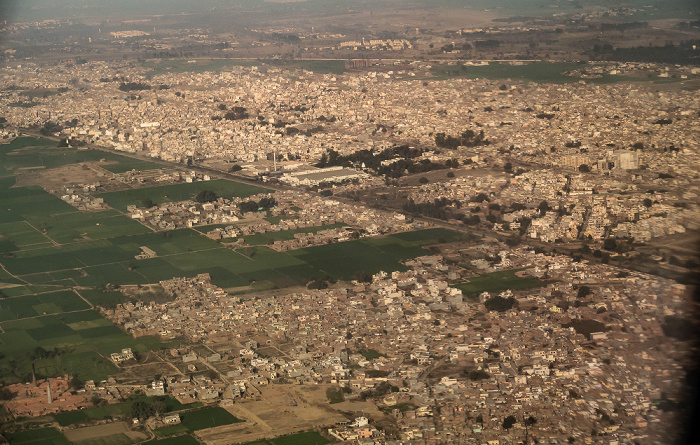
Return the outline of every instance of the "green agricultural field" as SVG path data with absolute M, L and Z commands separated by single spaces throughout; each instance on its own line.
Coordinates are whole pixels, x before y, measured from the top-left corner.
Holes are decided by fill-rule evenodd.
M 128 347 L 139 353 L 166 346 L 153 337 L 132 338 L 92 309 L 75 312 L 68 312 L 0 323 L 0 352 L 7 358 L 0 363 L 0 381 L 7 382 L 23 380 L 30 374 L 32 362 L 40 375 L 58 375 L 67 374 L 76 375 L 82 379 L 104 380 L 108 375 L 117 372 L 117 368 L 104 357 Z
M 115 209 L 125 211 L 128 205 L 134 205 L 141 206 L 143 199 L 149 199 L 156 203 L 172 202 L 190 200 L 203 190 L 213 190 L 217 196 L 227 198 L 240 197 L 244 198 L 256 194 L 269 192 L 270 190 L 257 186 L 225 180 L 213 180 L 197 182 L 176 184 L 115 192 L 102 193 L 95 196 L 104 198 L 105 202 Z
M 211 407 L 185 412 L 180 415 L 181 419 L 181 423 L 177 425 L 168 426 L 160 428 L 155 431 L 156 436 L 161 437 L 176 434 L 196 431 L 239 422 L 241 421 L 224 409 L 219 407 Z
M 310 431 L 311 432 L 304 432 L 286 436 L 280 437 L 270 440 L 271 444 L 276 445 L 324 445 L 330 442 L 318 433 Z
M 382 271 L 406 270 L 406 267 L 398 262 L 429 253 L 420 246 L 440 241 L 451 241 L 460 238 L 458 233 L 440 229 L 429 229 L 421 231 L 392 235 L 380 238 L 369 238 L 353 241 L 312 247 L 289 252 L 290 254 L 312 266 L 326 275 L 340 279 L 349 280 L 358 272 L 364 272 L 372 274 Z
M 130 445 L 134 443 L 125 433 L 121 433 L 111 435 L 98 437 L 74 442 L 74 445 Z
M 21 171 L 28 171 L 53 168 L 75 163 L 106 161 L 100 166 L 114 173 L 119 173 L 132 170 L 146 170 L 162 168 L 159 164 L 142 160 L 136 159 L 105 151 L 89 149 L 56 148 L 57 142 L 49 139 L 29 137 L 20 137 L 7 144 L 0 145 L 0 161 L 7 172 L 17 173 Z
M 272 439 L 266 439 L 258 441 L 244 443 L 243 445 L 317 445 L 324 445 L 331 442 L 316 432 L 309 431 L 307 432 L 303 432 L 286 436 L 279 437 Z
M 143 443 L 143 445 L 199 445 L 199 442 L 193 436 L 189 435 L 183 435 L 179 436 L 171 437 L 160 439 L 156 439 Z
M 550 282 L 530 277 L 518 277 L 515 273 L 523 269 L 509 270 L 496 272 L 469 278 L 464 282 L 452 286 L 462 290 L 467 296 L 475 296 L 485 292 L 496 294 L 508 289 L 513 290 L 525 290 L 545 286 Z
M 0 322 L 10 320 L 36 316 L 89 309 L 90 305 L 74 292 L 70 291 L 58 291 L 54 292 L 6 298 L 0 300 Z
M 40 428 L 27 431 L 12 433 L 5 433 L 5 437 L 9 440 L 10 444 L 15 445 L 69 445 L 71 444 L 62 433 L 55 428 L 51 427 L 46 428 Z
M 157 400 L 165 403 L 166 412 L 175 412 L 187 409 L 196 408 L 202 405 L 198 402 L 190 404 L 184 405 L 171 397 L 167 396 L 152 397 L 150 398 L 143 395 L 132 397 L 120 403 L 104 405 L 100 407 L 90 408 L 66 412 L 61 412 L 53 415 L 54 419 L 62 426 L 68 426 L 80 423 L 89 419 L 97 420 L 106 419 L 112 417 L 128 417 L 132 404 L 137 401 L 150 401 Z
M 118 291 L 105 291 L 97 289 L 82 289 L 78 291 L 75 291 L 94 306 L 101 306 L 106 308 L 110 308 L 114 307 L 118 304 L 123 303 L 130 300 L 125 295 Z

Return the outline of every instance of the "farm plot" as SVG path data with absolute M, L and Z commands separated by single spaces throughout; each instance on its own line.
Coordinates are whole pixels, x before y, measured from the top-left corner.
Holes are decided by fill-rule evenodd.
M 47 169 L 72 164 L 105 160 L 110 163 L 102 166 L 113 173 L 118 173 L 133 170 L 148 170 L 162 168 L 159 164 L 103 151 L 90 149 L 56 148 L 57 142 L 49 139 L 29 137 L 19 137 L 8 144 L 0 145 L 0 157 L 6 170 L 14 173 L 37 169 Z
M 485 292 L 496 294 L 508 289 L 513 290 L 523 290 L 546 286 L 549 282 L 530 277 L 521 277 L 516 275 L 521 269 L 516 270 L 508 270 L 491 273 L 469 278 L 465 282 L 453 285 L 469 296 L 475 296 Z
M 132 338 L 92 310 L 84 310 L 37 317 L 19 320 L 1 322 L 0 345 L 0 353 L 7 357 L 0 365 L 0 381 L 13 381 L 22 379 L 31 374 L 32 362 L 40 375 L 53 375 L 66 373 L 78 376 L 82 379 L 91 379 L 100 380 L 117 371 L 113 364 L 103 357 L 128 346 L 138 353 L 166 346 L 153 337 Z
M 140 206 L 143 200 L 148 199 L 152 200 L 154 204 L 191 200 L 200 192 L 204 190 L 210 190 L 215 192 L 217 196 L 227 198 L 239 197 L 244 198 L 256 194 L 269 192 L 271 190 L 252 185 L 224 180 L 214 180 L 210 181 L 176 184 L 115 192 L 102 193 L 95 196 L 102 197 L 107 204 L 116 209 L 126 211 L 128 205 L 135 205 Z
M 59 291 L 55 292 L 13 297 L 0 300 L 0 322 L 9 320 L 26 318 L 41 315 L 61 313 L 89 309 L 90 307 L 82 298 L 72 291 Z
M 239 422 L 242 422 L 224 409 L 219 407 L 210 407 L 187 412 L 180 414 L 181 420 L 181 424 L 163 427 L 155 430 L 156 437 L 161 437 L 175 434 L 191 432 Z
M 11 433 L 6 433 L 6 437 L 12 445 L 70 445 L 71 443 L 62 433 L 55 428 L 51 427 L 46 428 L 41 428 L 28 431 Z

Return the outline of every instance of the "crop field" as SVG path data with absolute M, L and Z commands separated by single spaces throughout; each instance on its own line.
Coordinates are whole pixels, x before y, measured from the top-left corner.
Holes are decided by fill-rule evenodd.
M 96 196 L 102 197 L 107 204 L 114 208 L 125 211 L 128 205 L 135 205 L 140 206 L 144 199 L 150 199 L 156 204 L 171 202 L 190 200 L 203 190 L 210 190 L 215 192 L 218 197 L 230 198 L 237 197 L 244 198 L 256 194 L 269 192 L 271 190 L 252 185 L 224 180 L 207 181 L 176 184 L 115 192 L 101 193 Z
M 131 158 L 99 150 L 81 150 L 70 148 L 56 148 L 57 142 L 52 140 L 30 137 L 20 137 L 8 144 L 0 145 L 0 160 L 3 167 L 9 172 L 29 171 L 39 169 L 46 169 L 71 164 L 104 160 L 109 162 L 101 167 L 115 173 L 133 170 L 146 170 L 162 168 L 160 164 Z
M 131 284 L 145 284 L 180 276 L 193 276 L 200 273 L 210 273 L 214 283 L 225 288 L 246 286 L 254 282 L 267 281 L 279 287 L 292 284 L 304 284 L 313 277 L 322 278 L 327 275 L 339 279 L 350 279 L 357 272 L 375 273 L 381 270 L 405 270 L 399 261 L 427 254 L 422 245 L 458 239 L 457 234 L 441 229 L 434 229 L 318 246 L 286 252 L 277 252 L 264 246 L 245 247 L 232 251 L 190 229 L 182 229 L 164 233 L 149 233 L 24 250 L 0 261 L 12 277 L 37 285 L 103 286 L 108 283 Z M 253 237 L 253 242 L 265 243 L 272 237 L 290 239 L 295 231 L 284 232 L 273 232 Z M 155 258 L 140 260 L 133 259 L 141 246 L 148 246 L 159 255 Z M 0 319 L 20 318 L 10 308 L 0 305 Z M 94 299 L 119 297 L 88 292 L 85 297 Z M 38 314 L 22 312 L 27 316 Z M 307 228 L 311 231 L 322 228 Z
M 183 405 L 176 400 L 168 396 L 163 396 L 151 398 L 142 395 L 129 398 L 121 403 L 109 404 L 104 406 L 60 413 L 53 415 L 54 419 L 62 426 L 70 426 L 84 421 L 90 419 L 99 420 L 114 417 L 127 416 L 130 411 L 132 404 L 137 401 L 147 401 L 151 399 L 159 400 L 164 402 L 166 408 L 165 412 L 174 412 L 190 408 L 202 406 L 198 403 Z
M 57 313 L 78 311 L 91 308 L 88 304 L 75 293 L 71 291 L 58 291 L 54 292 L 7 298 L 0 300 L 0 322 L 4 321 Z
M 168 437 L 169 438 L 156 439 L 146 442 L 142 445 L 199 445 L 199 442 L 193 437 L 189 435 L 180 435 L 182 436 Z
M 520 270 L 509 270 L 496 272 L 469 278 L 464 282 L 452 286 L 462 290 L 466 295 L 473 296 L 486 292 L 496 294 L 508 289 L 513 290 L 525 290 L 539 287 L 546 286 L 549 282 L 530 277 L 519 277 L 515 275 Z
M 62 433 L 55 428 L 51 427 L 46 428 L 41 428 L 28 431 L 13 433 L 6 433 L 5 436 L 12 445 L 69 445 L 71 444 Z
M 210 407 L 197 410 L 185 412 L 180 415 L 181 419 L 181 423 L 177 425 L 168 426 L 160 428 L 155 431 L 156 436 L 160 437 L 178 433 L 191 432 L 239 422 L 241 421 L 224 409 L 219 407 Z
M 115 434 L 76 441 L 73 442 L 74 445 L 130 445 L 134 443 L 125 433 L 119 433 Z
M 331 442 L 316 432 L 308 431 L 276 438 L 246 443 L 245 445 L 324 445 Z
M 399 263 L 400 261 L 428 254 L 421 246 L 442 241 L 453 241 L 459 239 L 459 234 L 443 229 L 430 229 L 414 232 L 391 235 L 380 238 L 371 238 L 313 247 L 288 252 L 292 255 L 319 270 L 323 274 L 340 279 L 349 280 L 358 272 L 364 272 L 372 274 L 382 271 L 407 270 L 406 266 Z
M 85 379 L 101 380 L 117 371 L 116 366 L 103 357 L 129 346 L 136 352 L 143 352 L 165 346 L 156 339 L 151 337 L 132 338 L 92 309 L 73 312 L 68 312 L 0 323 L 0 351 L 6 358 L 0 365 L 0 381 L 4 382 L 21 380 L 30 375 L 32 362 L 40 375 L 61 375 L 67 373 Z
M 160 345 L 153 339 L 142 339 L 137 342 L 93 311 L 84 311 L 24 320 L 20 322 L 8 322 L 2 323 L 3 332 L 0 336 L 0 352 L 8 358 L 8 362 L 1 364 L 3 382 L 23 379 L 30 373 L 32 361 L 40 375 L 53 375 L 67 373 L 73 374 L 85 379 L 103 379 L 117 369 L 100 355 L 120 351 L 122 347 L 133 347 L 142 351 L 148 350 Z M 71 321 L 78 317 L 90 317 L 99 325 L 92 328 L 81 329 L 80 325 L 72 325 Z

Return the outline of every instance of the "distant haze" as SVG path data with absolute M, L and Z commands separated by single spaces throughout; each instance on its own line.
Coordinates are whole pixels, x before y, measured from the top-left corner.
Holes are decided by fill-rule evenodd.
M 5 20 L 15 21 L 87 17 L 98 17 L 102 15 L 119 15 L 201 13 L 209 11 L 241 8 L 266 10 L 273 14 L 292 8 L 312 11 L 328 9 L 387 9 L 451 7 L 498 10 L 504 14 L 511 14 L 515 15 L 527 12 L 547 13 L 571 11 L 578 9 L 599 6 L 610 8 L 620 4 L 629 7 L 658 6 L 679 11 L 679 16 L 687 16 L 689 10 L 698 11 L 700 2 L 693 0 L 508 0 L 0 0 L 0 17 Z

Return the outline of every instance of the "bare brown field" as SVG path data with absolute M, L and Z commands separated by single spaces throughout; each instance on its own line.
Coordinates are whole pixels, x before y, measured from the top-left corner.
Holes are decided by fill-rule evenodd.
M 87 184 L 104 181 L 106 176 L 99 174 L 96 168 L 83 168 L 81 165 L 71 164 L 64 166 L 21 174 L 17 176 L 16 187 L 22 187 L 36 185 L 48 190 L 58 190 L 66 186 L 74 186 L 78 184 Z
M 364 408 L 350 409 L 352 405 L 342 407 L 328 405 L 325 392 L 328 385 L 309 386 L 283 385 L 273 385 L 258 387 L 260 394 L 259 400 L 249 401 L 240 401 L 225 408 L 238 418 L 246 421 L 245 423 L 230 425 L 200 432 L 198 434 L 202 439 L 215 445 L 222 445 L 248 442 L 326 427 L 349 419 L 341 413 L 345 411 L 362 412 Z M 363 403 L 369 409 L 369 404 Z

